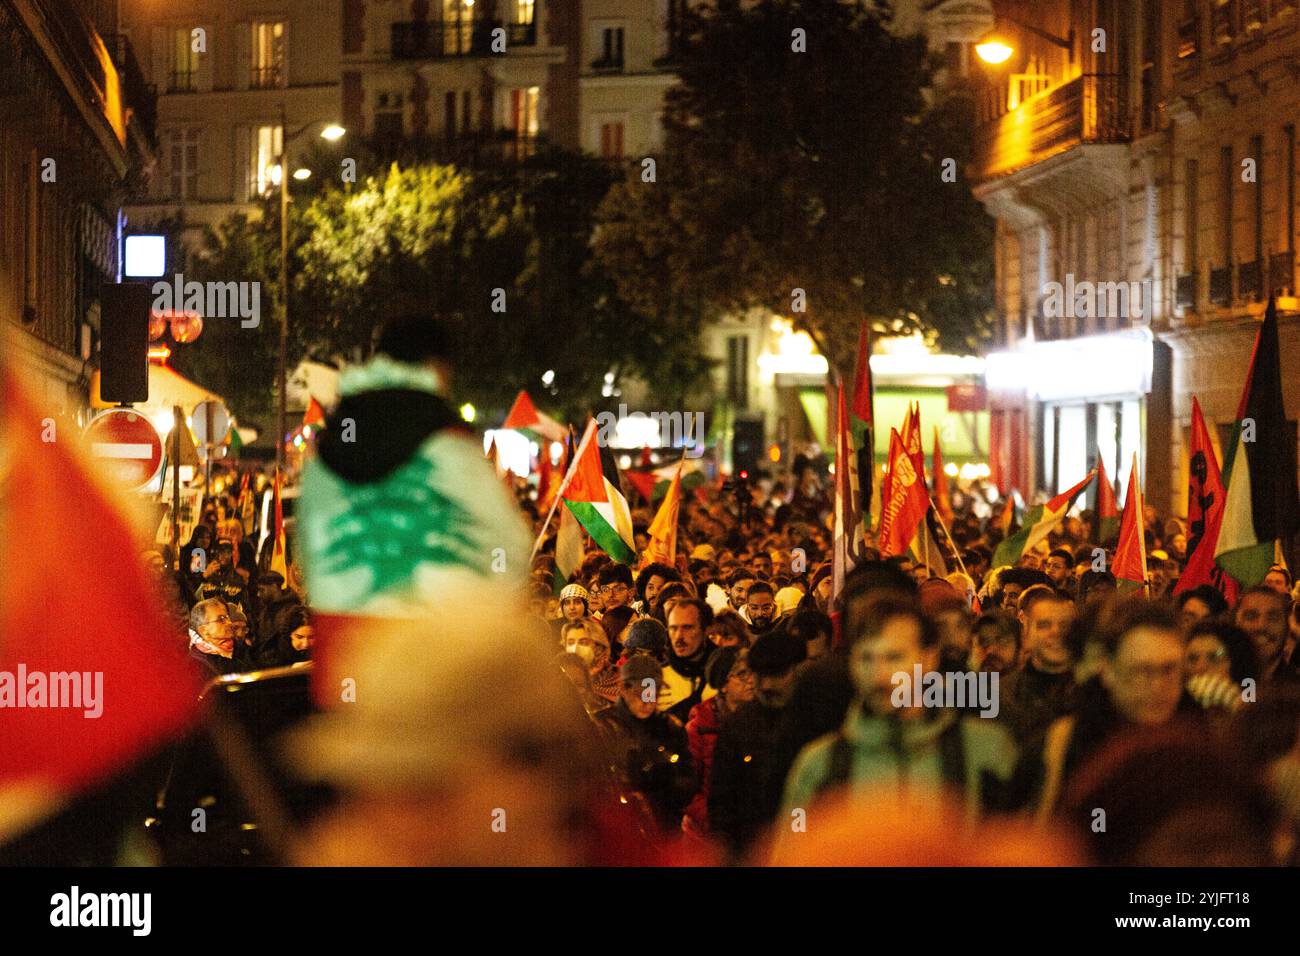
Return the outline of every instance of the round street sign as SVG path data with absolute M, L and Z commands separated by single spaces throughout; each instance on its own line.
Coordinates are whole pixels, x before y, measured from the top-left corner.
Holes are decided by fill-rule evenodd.
M 130 409 L 114 408 L 106 411 L 91 421 L 86 431 L 86 439 L 93 460 L 99 469 L 112 480 L 130 490 L 138 490 L 153 480 L 161 466 L 163 454 L 162 440 L 154 426 L 144 415 Z
M 191 430 L 199 444 L 219 444 L 224 442 L 230 431 L 231 423 L 229 412 L 220 402 L 210 400 L 197 404 L 191 416 Z M 209 411 L 211 416 L 211 429 L 209 433 Z

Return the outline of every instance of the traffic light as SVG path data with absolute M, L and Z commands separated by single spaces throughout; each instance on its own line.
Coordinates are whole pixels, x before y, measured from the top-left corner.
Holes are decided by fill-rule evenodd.
M 152 302 L 151 284 L 137 282 L 104 285 L 101 290 L 100 341 L 101 399 L 107 403 L 142 403 L 148 400 L 148 323 Z

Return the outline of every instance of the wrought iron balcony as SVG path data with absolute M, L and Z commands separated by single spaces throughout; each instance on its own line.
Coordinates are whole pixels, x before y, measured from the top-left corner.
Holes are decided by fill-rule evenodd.
M 500 55 L 492 49 L 493 33 L 498 27 L 505 30 L 506 48 L 536 45 L 536 23 L 504 23 L 498 19 L 479 18 L 461 22 L 425 21 L 400 22 L 392 24 L 390 50 L 393 59 L 435 59 Z
M 1114 74 L 1084 74 L 1068 82 L 1032 95 L 1015 108 L 980 126 L 975 133 L 975 170 L 977 179 L 987 180 L 1034 165 L 1081 144 L 1127 143 L 1131 137 L 1125 102 L 1127 88 L 1122 76 Z

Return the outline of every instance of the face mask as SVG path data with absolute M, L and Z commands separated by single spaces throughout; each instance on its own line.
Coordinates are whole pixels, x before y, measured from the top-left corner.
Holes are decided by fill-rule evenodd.
M 573 644 L 569 646 L 569 652 L 575 654 L 581 658 L 586 664 L 590 665 L 594 659 L 595 653 L 594 648 L 590 647 L 584 647 L 577 644 Z

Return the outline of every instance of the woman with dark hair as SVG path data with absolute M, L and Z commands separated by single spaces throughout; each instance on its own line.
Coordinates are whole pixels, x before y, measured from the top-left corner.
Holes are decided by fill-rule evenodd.
M 1176 600 L 1179 625 L 1186 631 L 1190 631 L 1193 625 L 1207 619 L 1225 614 L 1229 608 L 1227 601 L 1221 593 L 1210 585 L 1204 584 L 1180 593 Z
M 286 666 L 291 664 L 310 660 L 312 647 L 314 643 L 314 630 L 309 613 L 305 606 L 297 606 L 285 614 L 281 620 L 273 644 L 262 652 L 262 667 Z
M 680 582 L 671 582 L 663 587 L 659 592 L 655 603 L 652 616 L 662 624 L 667 625 L 668 603 L 692 597 L 690 590 L 686 585 Z

